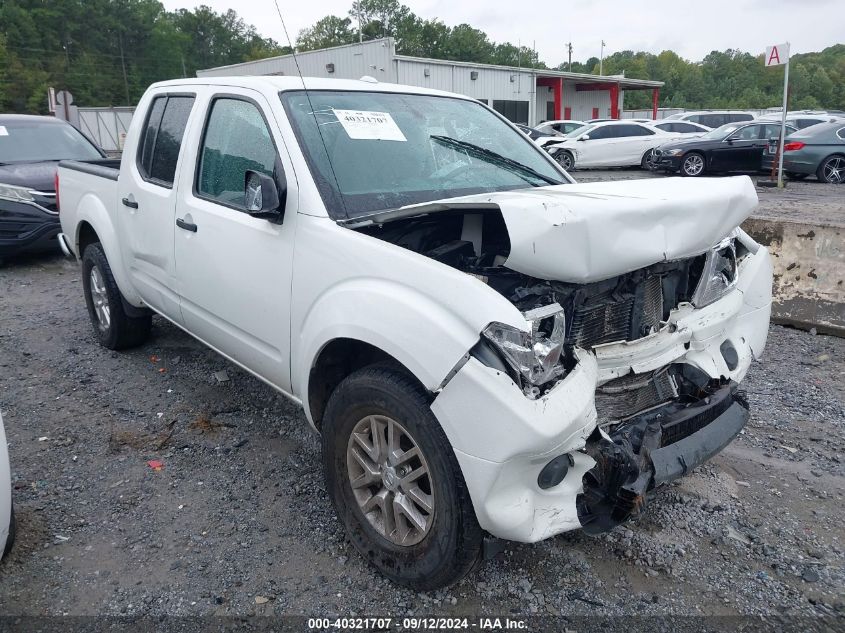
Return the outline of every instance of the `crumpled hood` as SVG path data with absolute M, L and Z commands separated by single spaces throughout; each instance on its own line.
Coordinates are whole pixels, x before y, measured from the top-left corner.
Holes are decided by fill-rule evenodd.
M 647 179 L 557 186 L 481 196 L 499 205 L 509 233 L 512 248 L 504 266 L 534 277 L 568 282 L 585 283 L 605 279 L 660 262 L 690 257 L 704 252 L 726 236 L 749 216 L 758 204 L 756 190 L 748 176 L 693 180 L 683 178 Z
M 509 234 L 511 249 L 504 266 L 521 273 L 543 279 L 580 283 L 599 281 L 654 264 L 701 254 L 725 237 L 751 214 L 758 202 L 755 188 L 747 176 L 723 178 L 694 179 L 682 178 L 655 178 L 610 182 L 561 185 L 496 193 L 481 194 L 406 207 L 405 211 L 467 208 L 500 209 Z

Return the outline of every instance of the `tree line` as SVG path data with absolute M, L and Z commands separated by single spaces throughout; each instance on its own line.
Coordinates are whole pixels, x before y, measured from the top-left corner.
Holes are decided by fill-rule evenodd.
M 46 113 L 48 87 L 71 90 L 77 105 L 92 106 L 134 105 L 151 82 L 194 75 L 198 69 L 289 53 L 290 49 L 259 35 L 254 27 L 245 23 L 233 9 L 219 14 L 206 6 L 169 12 L 156 0 L 1 0 L 0 5 L 0 112 Z
M 220 14 L 206 6 L 167 12 L 158 0 L 1 0 L 0 5 L 0 112 L 46 112 L 48 87 L 70 89 L 78 106 L 134 105 L 150 82 L 195 75 L 196 70 L 290 53 L 290 48 L 261 35 L 232 9 Z M 327 15 L 299 33 L 294 44 L 299 52 L 388 36 L 394 37 L 399 54 L 423 57 L 598 74 L 598 58 L 547 66 L 530 47 L 520 42 L 493 42 L 486 33 L 465 23 L 450 27 L 438 19 L 423 19 L 397 0 L 355 0 L 346 16 Z M 687 108 L 762 108 L 780 105 L 784 68 L 764 68 L 762 56 L 736 50 L 714 51 L 700 61 L 685 60 L 670 50 L 657 54 L 625 50 L 608 55 L 603 62 L 604 73 L 666 82 L 660 97 L 660 106 Z M 845 43 L 816 52 L 793 56 L 790 73 L 791 109 L 845 109 Z M 650 93 L 631 91 L 625 96 L 626 109 L 651 107 Z

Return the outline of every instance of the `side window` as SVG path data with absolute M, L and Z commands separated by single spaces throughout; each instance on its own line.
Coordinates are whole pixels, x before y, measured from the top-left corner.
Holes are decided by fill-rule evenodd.
M 618 137 L 618 126 L 611 126 L 607 125 L 605 126 L 601 126 L 594 128 L 588 132 L 588 134 L 591 140 L 609 139 Z
M 749 125 L 742 128 L 733 134 L 731 138 L 734 140 L 754 140 L 759 139 L 762 126 L 756 125 Z
M 212 104 L 202 142 L 196 187 L 198 196 L 240 209 L 244 209 L 245 178 L 246 172 L 252 170 L 273 177 L 277 158 L 277 152 L 266 123 L 259 109 L 251 102 L 233 98 L 217 98 Z
M 650 136 L 655 134 L 654 131 L 639 125 L 625 125 L 625 131 L 627 136 Z
M 691 133 L 700 132 L 699 128 L 692 125 L 681 123 L 673 124 L 672 131 L 680 133 Z
M 728 122 L 726 119 L 725 115 L 719 114 L 708 114 L 701 116 L 698 122 L 704 125 L 715 129 L 719 127 Z
M 161 96 L 154 99 L 151 105 L 140 145 L 138 167 L 144 178 L 167 187 L 172 186 L 183 136 L 195 98 L 191 96 Z
M 771 124 L 764 126 L 763 139 L 780 138 L 781 125 L 775 125 Z M 786 128 L 786 134 L 788 135 L 791 131 L 789 125 Z
M 685 119 L 691 122 L 698 123 L 700 123 L 706 125 L 706 123 L 704 123 L 702 119 L 702 115 L 692 115 Z

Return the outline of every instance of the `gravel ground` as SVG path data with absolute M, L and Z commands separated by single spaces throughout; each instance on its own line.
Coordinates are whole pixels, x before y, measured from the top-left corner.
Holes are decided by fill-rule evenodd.
M 318 443 L 298 409 L 265 385 L 208 350 L 175 327 L 157 318 L 150 343 L 130 352 L 112 353 L 95 344 L 85 310 L 77 264 L 50 256 L 11 263 L 0 269 L 0 401 L 12 457 L 14 497 L 19 519 L 19 540 L 9 560 L 0 567 L 0 614 L 8 615 L 389 614 L 395 615 L 552 614 L 578 615 L 755 614 L 828 615 L 845 613 L 845 511 L 845 340 L 772 326 L 765 361 L 753 367 L 745 384 L 754 414 L 744 433 L 713 461 L 655 495 L 645 514 L 597 539 L 573 532 L 531 546 L 514 544 L 455 587 L 424 595 L 396 588 L 365 565 L 345 539 L 322 486 Z M 150 459 L 164 463 L 160 471 L 149 467 Z M 214 374 L 223 370 L 229 378 L 223 383 Z

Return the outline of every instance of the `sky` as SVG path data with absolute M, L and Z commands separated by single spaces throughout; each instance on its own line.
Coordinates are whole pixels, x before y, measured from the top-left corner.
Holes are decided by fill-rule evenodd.
M 737 49 L 762 54 L 766 46 L 790 41 L 792 53 L 818 51 L 833 44 L 845 43 L 845 0 L 707 0 L 701 4 L 661 0 L 523 0 L 519 3 L 492 0 L 399 0 L 423 19 L 439 19 L 450 26 L 467 23 L 486 32 L 493 41 L 535 46 L 542 61 L 553 67 L 566 60 L 565 42 L 573 43 L 573 62 L 599 56 L 602 38 L 606 42 L 605 55 L 622 50 L 643 50 L 655 53 L 670 49 L 687 59 L 697 61 L 713 50 Z M 204 3 L 220 13 L 233 7 L 247 23 L 253 24 L 262 35 L 287 43 L 273 0 L 250 0 L 235 5 L 225 0 L 163 0 L 166 9 L 191 8 Z M 347 16 L 353 0 L 319 0 L 315 2 L 278 0 L 291 39 L 295 40 L 299 32 L 327 14 Z

